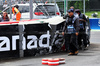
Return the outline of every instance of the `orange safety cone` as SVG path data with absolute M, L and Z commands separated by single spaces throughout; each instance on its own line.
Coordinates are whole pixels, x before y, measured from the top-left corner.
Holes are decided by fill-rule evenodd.
M 51 66 L 55 66 L 59 65 L 59 59 L 48 59 L 48 65 Z
M 59 58 L 59 64 L 65 64 L 65 59 L 63 58 Z
M 48 65 L 48 60 L 49 59 L 45 58 L 43 59 L 42 60 L 42 64 L 44 65 Z

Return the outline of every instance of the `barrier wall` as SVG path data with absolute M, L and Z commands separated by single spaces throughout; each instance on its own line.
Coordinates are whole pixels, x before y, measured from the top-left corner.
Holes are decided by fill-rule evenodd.
M 100 17 L 99 19 L 97 18 L 92 18 L 94 19 L 89 19 L 90 23 L 90 28 L 93 30 L 100 30 Z
M 32 19 L 34 20 L 29 20 L 17 22 L 0 22 L 0 59 L 5 58 L 17 58 L 22 57 L 33 56 L 37 54 L 48 54 L 50 51 L 54 51 L 60 49 L 55 47 L 57 46 L 54 46 L 54 43 L 51 43 L 53 39 L 56 29 L 58 30 L 60 30 L 60 28 L 58 29 L 56 28 L 59 27 L 58 24 L 61 25 L 59 24 L 63 22 L 63 20 L 58 20 L 57 18 L 56 23 L 52 20 L 54 19 L 49 20 L 48 19 L 46 23 L 44 19 L 44 21 L 42 20 L 43 21 L 36 19 Z M 61 43 L 62 37 L 61 38 L 55 39 L 55 42 Z M 47 23 L 49 22 L 53 24 L 51 24 Z M 52 48 L 56 48 L 54 49 L 52 50 Z M 60 47 L 59 45 L 58 47 Z
M 50 29 L 48 25 L 48 23 L 39 23 L 37 20 L 35 24 L 34 22 L 36 21 L 33 22 L 33 20 L 31 20 L 32 23 L 34 24 L 24 24 L 24 23 L 23 21 L 20 25 L 19 22 L 1 22 L 0 25 L 0 59 L 5 58 L 15 58 L 20 57 L 31 56 L 35 55 L 35 54 L 40 52 L 40 50 L 44 50 L 46 48 L 49 52 L 49 49 L 48 49 L 50 46 L 49 42 L 51 34 L 50 36 Z M 25 23 L 31 22 L 30 21 L 29 20 L 28 22 Z

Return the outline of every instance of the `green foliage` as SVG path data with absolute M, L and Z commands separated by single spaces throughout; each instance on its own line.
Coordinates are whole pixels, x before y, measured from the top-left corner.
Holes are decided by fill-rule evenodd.
M 61 2 L 57 2 L 57 3 L 59 7 L 59 8 L 64 9 L 64 2 L 63 1 Z
M 78 9 L 82 10 L 83 8 L 83 2 L 81 1 L 69 1 L 68 4 L 68 9 L 72 6 L 74 6 L 75 9 Z
M 83 1 L 68 1 L 68 9 L 72 6 L 76 7 L 74 8 L 76 9 L 80 9 L 83 13 Z M 58 6 L 62 9 L 64 9 L 64 1 L 60 1 L 62 2 L 57 2 Z M 90 11 L 89 10 L 89 1 L 86 0 L 86 10 Z

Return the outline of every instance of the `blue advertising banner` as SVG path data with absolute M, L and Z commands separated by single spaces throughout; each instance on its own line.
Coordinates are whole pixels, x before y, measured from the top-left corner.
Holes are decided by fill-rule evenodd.
M 92 18 L 94 19 L 89 19 L 90 23 L 90 28 L 93 30 L 100 30 L 100 18 Z

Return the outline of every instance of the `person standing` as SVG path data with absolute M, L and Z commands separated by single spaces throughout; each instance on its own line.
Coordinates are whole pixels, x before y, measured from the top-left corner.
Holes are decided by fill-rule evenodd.
M 13 20 L 16 21 L 20 21 L 21 17 L 21 14 L 19 10 L 18 11 L 19 6 L 18 5 L 14 5 L 16 6 L 12 7 L 13 16 Z
M 86 49 L 87 46 L 87 42 L 86 35 L 86 27 L 85 29 L 87 19 L 86 19 L 85 15 L 81 13 L 80 9 L 76 9 L 75 11 L 79 16 L 80 29 L 79 31 L 78 40 L 79 47 L 81 50 L 82 46 L 81 48 L 82 43 L 81 41 L 83 38 L 83 42 Z
M 7 12 L 3 12 L 2 19 L 1 17 L 1 22 L 9 21 L 10 20 L 8 16 L 8 13 Z
M 79 18 L 78 14 L 76 13 L 75 12 L 75 8 L 72 6 L 69 8 L 74 10 L 74 16 L 78 18 Z M 67 13 L 63 18 L 64 19 L 66 19 L 68 15 Z
M 65 22 L 64 25 L 63 32 L 62 33 L 65 37 L 65 48 L 69 50 L 70 54 L 69 52 L 69 55 L 77 55 L 78 53 L 78 47 L 77 38 L 80 27 L 79 23 L 79 19 L 78 18 L 74 16 L 74 10 L 73 9 L 69 9 L 68 12 L 68 17 L 67 17 Z

